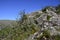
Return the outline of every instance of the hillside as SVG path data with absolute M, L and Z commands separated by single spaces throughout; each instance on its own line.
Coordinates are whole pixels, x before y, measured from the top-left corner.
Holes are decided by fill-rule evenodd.
M 4 28 L 4 27 L 13 25 L 13 24 L 17 22 L 14 20 L 0 20 L 0 29 Z
M 4 24 L 7 25 L 12 23 L 16 21 L 14 20 L 0 20 L 0 24 Z
M 27 13 L 26 15 L 24 11 L 20 13 L 24 14 L 22 15 L 21 16 L 19 19 L 19 21 L 18 19 L 16 23 L 18 24 L 14 25 L 16 27 L 11 27 L 11 26 L 3 28 L 5 29 L 0 30 L 0 40 L 60 40 L 60 5 L 55 7 L 51 6 L 46 7 L 39 11 L 33 12 L 32 13 L 27 15 Z M 0 21 L 0 24 L 2 22 L 2 24 L 10 24 L 11 22 L 11 25 L 13 21 L 4 21 Z

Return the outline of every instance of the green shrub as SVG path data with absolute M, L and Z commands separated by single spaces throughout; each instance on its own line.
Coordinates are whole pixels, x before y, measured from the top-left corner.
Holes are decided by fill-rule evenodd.
M 50 20 L 51 16 L 47 16 L 47 20 Z
M 55 38 L 55 40 L 60 40 L 60 35 L 56 35 Z

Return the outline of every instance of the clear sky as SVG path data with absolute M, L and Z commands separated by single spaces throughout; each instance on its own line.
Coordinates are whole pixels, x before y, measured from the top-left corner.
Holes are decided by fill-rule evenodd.
M 60 0 L 0 0 L 0 20 L 6 19 L 4 20 L 8 19 L 11 20 L 15 20 L 20 10 L 26 9 L 25 10 L 26 12 L 30 12 L 42 9 L 43 8 L 46 6 L 55 6 L 59 4 L 60 4 Z

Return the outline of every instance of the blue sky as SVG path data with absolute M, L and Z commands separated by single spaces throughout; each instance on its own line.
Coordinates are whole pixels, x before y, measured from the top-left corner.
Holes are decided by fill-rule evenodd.
M 18 14 L 21 10 L 25 9 L 26 12 L 29 13 L 27 12 L 31 12 L 35 11 L 40 10 L 46 6 L 55 6 L 59 4 L 60 4 L 60 0 L 0 0 L 0 20 L 4 20 L 2 19 L 8 20 L 6 19 L 11 20 L 15 20 Z

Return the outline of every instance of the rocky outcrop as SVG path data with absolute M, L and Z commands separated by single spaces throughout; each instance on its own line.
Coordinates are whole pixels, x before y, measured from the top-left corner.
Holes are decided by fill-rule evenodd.
M 39 12 L 34 13 L 36 12 L 32 13 L 34 14 L 35 13 L 35 15 L 34 15 L 30 14 L 32 15 L 29 15 L 29 17 L 31 20 L 31 22 L 37 25 L 39 25 L 37 26 L 41 28 L 41 30 L 34 33 L 32 37 L 32 39 L 34 39 L 38 37 L 40 36 L 38 35 L 42 35 L 44 30 L 49 30 L 51 36 L 54 35 L 55 35 L 59 34 L 60 36 L 60 31 L 58 31 L 60 28 L 60 16 L 56 13 L 56 9 L 52 7 L 51 7 L 47 9 L 46 8 L 46 12 L 40 11 L 41 12 L 37 11 Z M 36 18 L 35 18 L 38 13 L 40 16 Z M 34 22 L 35 20 L 37 23 L 37 24 Z

